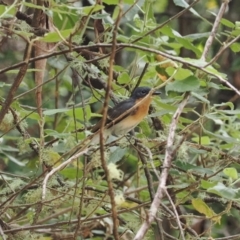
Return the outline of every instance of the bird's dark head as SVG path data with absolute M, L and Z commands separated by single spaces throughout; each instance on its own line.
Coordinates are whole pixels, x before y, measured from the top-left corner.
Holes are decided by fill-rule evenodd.
M 145 97 L 145 96 L 149 94 L 149 93 L 152 89 L 148 87 L 144 86 L 142 87 L 138 87 L 132 92 L 131 97 L 136 99 L 140 99 Z M 151 94 L 154 95 L 158 95 L 161 93 L 156 91 L 155 91 Z

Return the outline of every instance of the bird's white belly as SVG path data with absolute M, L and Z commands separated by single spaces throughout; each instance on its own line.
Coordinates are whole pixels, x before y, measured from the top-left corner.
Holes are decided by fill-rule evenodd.
M 122 122 L 118 123 L 115 125 L 114 125 L 108 130 L 110 134 L 117 136 L 123 135 L 127 133 L 136 127 L 139 123 L 139 122 L 134 121 L 130 121 L 132 120 L 128 118 L 128 120 L 123 120 Z

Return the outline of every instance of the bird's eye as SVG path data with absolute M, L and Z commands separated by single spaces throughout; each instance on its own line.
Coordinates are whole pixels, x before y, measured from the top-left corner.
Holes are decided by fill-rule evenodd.
M 146 94 L 146 90 L 142 90 L 142 94 Z

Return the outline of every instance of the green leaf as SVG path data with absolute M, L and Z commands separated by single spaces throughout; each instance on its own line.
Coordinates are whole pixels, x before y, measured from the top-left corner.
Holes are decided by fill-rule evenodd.
M 129 74 L 126 72 L 124 72 L 119 75 L 117 80 L 119 84 L 125 84 L 130 82 L 131 80 Z
M 197 33 L 186 35 L 183 37 L 191 40 L 199 40 L 200 39 L 209 37 L 210 33 L 211 32 L 206 32 L 204 33 Z
M 111 150 L 112 153 L 111 154 L 109 158 L 109 162 L 114 163 L 119 162 L 117 161 L 121 160 L 128 150 L 128 148 L 122 148 L 118 147 L 116 150 L 116 147 L 113 147 Z
M 29 73 L 34 72 L 41 72 L 42 70 L 41 69 L 37 69 L 33 68 L 34 69 L 27 69 L 28 74 Z M 8 73 L 12 73 L 16 74 L 20 71 L 18 69 L 16 70 L 12 70 L 8 71 Z
M 76 23 L 77 22 L 79 18 L 79 14 L 77 13 L 76 9 L 69 9 L 69 7 L 64 5 L 53 9 L 53 21 L 55 25 L 59 30 L 70 29 L 74 28 Z M 64 21 L 64 25 L 63 23 Z
M 53 42 L 51 43 L 56 42 L 64 41 L 62 40 L 65 39 L 70 36 L 70 35 L 73 30 L 71 29 L 68 29 L 64 30 L 58 32 L 60 33 L 56 32 L 52 32 L 45 34 L 45 35 L 41 40 L 45 42 L 50 42 L 48 43 Z
M 186 8 L 190 5 L 184 0 L 173 0 L 174 4 L 177 6 L 184 7 L 182 8 Z M 203 18 L 197 13 L 199 12 L 197 12 L 192 8 L 190 8 L 189 11 L 193 13 L 195 15 L 201 18 Z
M 201 95 L 195 92 L 191 92 L 191 95 L 198 99 L 202 102 L 209 104 L 210 104 L 210 101 Z
M 72 117 L 76 116 L 79 120 L 83 120 L 85 115 L 85 119 L 88 120 L 90 119 L 91 113 L 90 106 L 85 106 L 84 110 L 83 108 L 67 109 L 68 108 L 57 109 L 52 109 L 43 111 L 43 114 L 47 116 L 52 115 L 54 115 L 58 113 L 64 113 L 69 116 Z
M 135 0 L 123 0 L 123 1 L 125 4 L 129 4 L 130 5 L 135 3 Z M 119 2 L 120 2 L 120 1 L 119 0 Z M 139 0 L 139 2 L 140 2 L 140 1 Z
M 160 29 L 160 32 L 167 36 L 171 37 L 172 38 L 176 37 L 175 36 L 173 33 L 173 30 L 167 25 L 166 25 Z
M 214 68 L 211 66 L 209 66 L 205 69 L 208 71 L 211 73 L 212 73 L 220 77 L 227 79 L 227 75 L 218 71 Z
M 225 141 L 229 143 L 236 143 L 237 145 L 238 141 L 238 140 L 234 138 L 228 137 L 226 137 L 220 134 L 216 134 L 206 130 L 207 129 L 204 129 L 204 133 L 209 135 L 210 137 L 214 137 L 219 140 Z
M 230 47 L 233 52 L 240 52 L 240 43 L 234 42 L 236 43 L 233 43 Z
M 122 1 L 118 0 L 103 0 L 101 1 L 109 5 L 117 5 Z M 136 1 L 133 0 L 123 0 L 123 3 L 131 5 Z
M 231 110 L 235 111 L 234 108 L 234 104 L 231 102 L 227 102 L 219 104 L 214 104 L 214 108 L 217 108 L 225 106 L 230 108 Z M 217 109 L 215 109 L 218 111 L 221 111 Z
M 240 21 L 236 21 L 235 23 L 236 29 L 240 29 Z
M 177 71 L 174 76 L 174 79 L 179 80 L 183 80 L 188 77 L 193 75 L 193 74 L 190 70 L 181 68 L 178 68 Z M 166 73 L 167 72 L 169 76 L 172 76 L 174 72 L 177 69 L 173 67 L 169 67 L 166 69 Z
M 200 137 L 196 137 L 192 138 L 192 142 L 193 141 L 197 143 L 201 142 L 201 145 L 209 145 L 211 142 L 210 138 L 207 136 L 204 136 Z
M 208 181 L 202 179 L 201 182 L 201 187 L 205 189 L 211 188 L 215 186 L 218 182 L 214 182 Z
M 186 171 L 192 172 L 190 171 L 197 172 L 199 174 L 205 175 L 208 174 L 210 175 L 214 173 L 212 169 L 208 168 L 204 168 L 199 166 L 197 166 L 193 164 L 187 163 L 188 162 L 183 163 L 182 161 L 176 161 L 176 165 L 182 169 Z
M 224 123 L 222 119 L 220 118 L 219 114 L 213 113 L 208 113 L 210 114 L 205 114 L 204 116 L 209 119 L 210 119 L 216 123 L 216 124 L 221 125 Z
M 236 29 L 232 31 L 231 30 L 231 35 L 236 37 L 240 35 L 240 29 Z
M 23 3 L 22 4 L 30 8 L 34 8 L 43 10 L 44 12 L 45 7 L 43 6 L 37 5 L 29 2 L 23 1 Z
M 181 37 L 175 37 L 176 40 L 180 43 L 181 43 L 184 48 L 191 50 L 198 56 L 200 56 L 201 52 L 196 46 L 195 48 L 195 45 L 190 42 L 192 41 L 189 41 L 189 39 Z
M 233 189 L 229 187 L 226 187 L 223 183 L 219 182 L 218 183 L 218 184 L 213 187 L 208 189 L 207 192 L 213 193 L 221 197 L 232 200 L 236 199 L 237 194 L 238 194 L 237 190 Z
M 27 117 L 28 119 L 39 120 L 40 120 L 40 117 L 38 113 L 32 111 L 22 110 L 21 111 L 21 116 L 23 117 Z
M 72 134 L 66 133 L 60 133 L 54 130 L 50 129 L 46 129 L 44 130 L 47 135 L 49 136 L 53 136 L 55 138 L 67 138 Z
M 192 64 L 199 67 L 204 67 L 207 63 L 207 62 L 200 59 L 186 58 L 179 58 L 179 59 L 184 61 L 184 62 Z
M 82 171 L 81 169 L 77 170 L 77 168 L 66 168 L 60 171 L 60 173 L 66 178 L 70 179 L 74 179 L 82 177 Z
M 12 6 L 8 6 L 0 5 L 0 18 L 5 18 L 12 17 L 14 16 L 16 12 L 16 8 L 14 4 L 10 5 Z
M 85 109 L 81 108 L 77 108 L 73 109 L 67 111 L 66 114 L 71 117 L 75 117 L 76 115 L 76 118 L 83 121 L 85 120 L 89 120 L 91 116 L 91 110 L 89 105 L 88 105 L 83 108 Z
M 221 89 L 229 89 L 229 88 L 222 85 L 223 84 L 218 84 L 211 82 L 209 82 L 208 85 L 209 88 L 212 88 L 220 90 Z
M 64 113 L 70 110 L 66 108 L 62 109 L 52 109 L 43 111 L 43 114 L 46 115 L 54 115 L 58 113 L 63 113 L 64 111 Z
M 225 168 L 223 171 L 224 174 L 231 178 L 235 180 L 238 179 L 238 174 L 236 169 L 234 168 Z
M 238 110 L 217 110 L 218 112 L 229 115 L 235 115 L 240 114 L 240 109 Z
M 167 113 L 174 113 L 176 111 L 177 107 L 170 104 L 167 104 L 159 100 L 160 101 L 156 101 L 157 103 L 156 102 L 157 107 L 161 109 L 161 110 L 158 111 L 149 115 L 149 117 L 158 117 L 163 115 Z
M 84 7 L 79 9 L 80 13 L 85 13 L 83 14 L 88 15 L 92 13 L 97 12 L 105 8 L 104 7 L 103 5 L 95 4 L 97 5 L 86 7 Z
M 208 206 L 202 199 L 198 198 L 194 199 L 192 199 L 192 204 L 195 209 L 199 212 L 203 214 L 209 218 L 211 218 L 216 215 L 212 209 L 208 207 Z
M 229 27 L 230 28 L 235 28 L 235 24 L 228 20 L 224 18 L 222 18 L 220 22 L 225 26 Z
M 110 15 L 108 13 L 100 14 L 101 13 L 97 13 L 91 16 L 92 19 L 105 19 Z
M 202 199 L 198 198 L 194 199 L 192 199 L 192 204 L 195 209 L 200 213 L 204 214 L 207 217 L 212 219 L 210 220 L 212 220 L 220 224 L 221 218 L 221 216 L 217 215 Z
M 166 92 L 170 91 L 181 92 L 193 91 L 197 90 L 200 86 L 200 84 L 198 78 L 194 76 L 190 76 L 185 79 L 180 81 L 176 81 L 169 83 L 166 87 Z
M 107 4 L 110 5 L 117 5 L 119 2 L 119 0 L 102 0 L 102 2 Z

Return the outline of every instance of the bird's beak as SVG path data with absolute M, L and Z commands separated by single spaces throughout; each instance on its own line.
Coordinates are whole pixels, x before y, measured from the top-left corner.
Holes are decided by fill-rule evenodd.
M 154 95 L 160 95 L 162 93 L 158 91 L 155 91 L 151 94 Z

